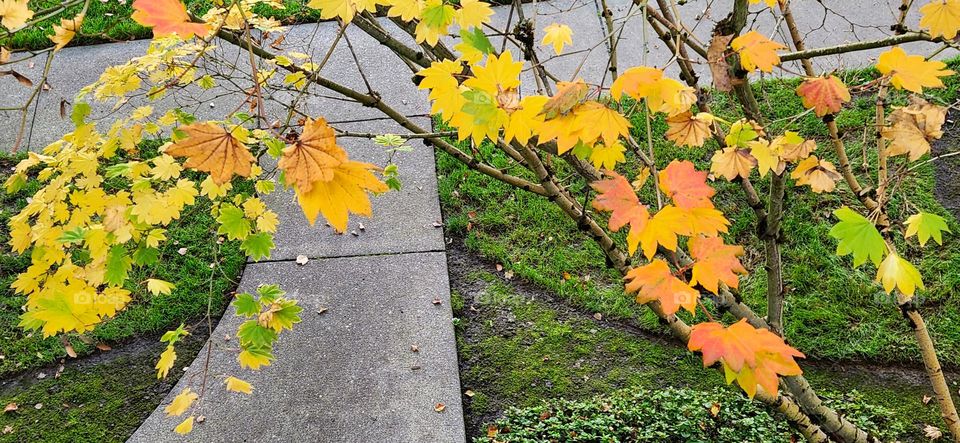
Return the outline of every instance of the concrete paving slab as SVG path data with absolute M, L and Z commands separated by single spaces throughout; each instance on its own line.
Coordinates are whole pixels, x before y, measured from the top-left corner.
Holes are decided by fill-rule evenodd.
M 284 332 L 276 346 L 277 359 L 273 365 L 253 373 L 239 370 L 236 360 L 235 340 L 223 341 L 223 335 L 234 335 L 240 320 L 229 310 L 214 332 L 210 374 L 212 378 L 200 413 L 206 417 L 186 438 L 171 432 L 180 420 L 164 417 L 162 410 L 182 388 L 197 384 L 206 348 L 164 402 L 129 439 L 130 443 L 198 441 L 205 442 L 461 442 L 465 441 L 456 352 L 445 257 L 444 253 L 418 253 L 382 256 L 313 260 L 302 266 L 289 262 L 248 265 L 241 284 L 242 291 L 253 291 L 258 283 L 278 283 L 304 307 L 303 320 L 292 332 Z M 235 375 L 254 384 L 253 395 L 226 392 L 222 381 L 225 374 Z M 446 405 L 442 413 L 434 410 L 437 402 Z M 325 307 L 329 310 L 319 316 L 316 312 Z M 419 352 L 411 352 L 411 345 L 417 345 Z
M 409 252 L 444 251 L 443 231 L 439 224 L 442 218 L 438 196 L 434 154 L 433 149 L 425 145 L 419 140 L 412 140 L 408 143 L 415 151 L 397 153 L 393 158 L 399 169 L 402 190 L 371 197 L 374 215 L 370 218 L 351 215 L 348 232 L 339 235 L 319 217 L 315 226 L 310 226 L 303 214 L 292 190 L 281 190 L 263 198 L 268 206 L 280 215 L 280 224 L 274 239 L 276 246 L 269 260 L 292 260 L 301 254 L 310 257 L 335 257 Z M 368 139 L 341 137 L 337 141 L 355 159 L 384 166 L 388 157 L 386 150 Z M 383 133 L 406 133 L 395 123 L 378 120 L 336 125 L 343 130 Z M 429 128 L 429 119 L 416 119 L 417 124 Z

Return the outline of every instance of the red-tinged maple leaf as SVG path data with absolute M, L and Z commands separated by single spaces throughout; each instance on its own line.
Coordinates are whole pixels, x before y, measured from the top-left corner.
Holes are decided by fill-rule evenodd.
M 746 274 L 747 272 L 737 257 L 744 253 L 743 247 L 734 245 L 725 245 L 721 237 L 707 237 L 699 236 L 691 239 L 688 244 L 691 256 L 695 261 L 692 272 L 691 285 L 698 283 L 711 292 L 717 294 L 720 281 L 732 288 L 738 288 L 738 274 Z
M 641 204 L 634 190 L 630 184 L 623 176 L 611 171 L 606 173 L 609 178 L 591 183 L 592 188 L 599 193 L 593 203 L 593 207 L 598 210 L 611 212 L 608 227 L 613 231 L 617 231 L 629 223 L 630 229 L 627 238 L 629 251 L 632 256 L 640 242 L 640 235 L 647 225 L 650 217 L 646 206 Z
M 646 303 L 659 300 L 665 313 L 671 315 L 677 312 L 681 307 L 693 313 L 696 308 L 699 292 L 674 276 L 665 261 L 657 259 L 644 266 L 632 269 L 624 276 L 628 282 L 625 289 L 629 293 L 637 293 L 636 299 L 638 303 Z
M 206 36 L 210 30 L 210 26 L 205 23 L 192 23 L 185 7 L 181 0 L 135 0 L 132 4 L 134 11 L 130 18 L 144 26 L 153 28 L 154 37 L 158 37 L 176 34 L 183 39 L 189 39 L 195 35 Z
M 751 399 L 755 394 L 758 385 L 771 394 L 777 393 L 777 375 L 800 375 L 802 371 L 793 358 L 797 357 L 804 358 L 804 354 L 786 344 L 782 338 L 765 329 L 757 329 L 743 319 L 728 327 L 716 322 L 708 322 L 695 325 L 692 329 L 688 349 L 702 352 L 704 366 L 708 367 L 719 361 L 723 366 L 728 384 L 735 379 Z
M 662 191 L 673 200 L 676 206 L 680 208 L 714 207 L 710 199 L 715 193 L 715 189 L 706 184 L 707 171 L 697 171 L 691 161 L 672 161 L 666 168 L 659 173 L 659 186 Z
M 807 79 L 797 88 L 796 93 L 802 98 L 802 102 L 805 107 L 814 110 L 818 117 L 822 117 L 827 114 L 837 113 L 841 110 L 843 103 L 851 101 L 851 96 L 849 90 L 839 78 L 833 75 L 826 77 L 816 77 Z

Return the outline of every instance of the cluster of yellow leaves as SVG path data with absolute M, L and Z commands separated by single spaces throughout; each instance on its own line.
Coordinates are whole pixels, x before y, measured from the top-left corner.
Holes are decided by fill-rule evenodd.
M 701 351 L 704 366 L 708 367 L 718 362 L 722 363 L 727 383 L 736 381 L 751 399 L 755 396 L 758 386 L 768 393 L 774 395 L 778 392 L 778 375 L 792 376 L 801 374 L 802 370 L 795 361 L 796 357 L 804 358 L 804 354 L 786 344 L 783 339 L 766 329 L 757 329 L 743 319 L 728 327 L 716 322 L 701 323 L 693 326 L 688 346 L 691 351 Z
M 370 216 L 373 212 L 366 192 L 382 193 L 389 189 L 370 171 L 377 168 L 371 164 L 349 160 L 346 152 L 337 144 L 334 131 L 323 118 L 308 119 L 305 123 L 303 132 L 296 141 L 285 148 L 279 161 L 278 166 L 284 173 L 286 183 L 294 187 L 299 203 L 311 225 L 321 213 L 335 230 L 342 232 L 346 231 L 349 213 L 366 216 Z

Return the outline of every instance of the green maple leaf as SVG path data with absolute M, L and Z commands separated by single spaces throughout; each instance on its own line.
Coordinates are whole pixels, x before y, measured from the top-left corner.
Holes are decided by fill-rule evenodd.
M 951 232 L 944 218 L 934 214 L 923 212 L 911 216 L 906 220 L 907 228 L 905 234 L 907 238 L 916 235 L 921 246 L 924 246 L 927 241 L 932 237 L 938 244 L 942 245 L 942 232 Z
M 257 291 L 262 301 L 269 303 L 274 302 L 277 298 L 282 297 L 285 293 L 278 285 L 274 284 L 267 285 L 262 285 L 258 286 Z
M 293 325 L 301 321 L 299 314 L 303 309 L 295 304 L 297 303 L 292 300 L 284 300 L 279 303 L 281 305 L 280 309 L 274 311 L 269 325 L 276 331 L 280 333 L 284 328 L 292 330 Z
M 241 249 L 253 260 L 258 261 L 263 258 L 269 258 L 271 250 L 275 247 L 273 240 L 273 236 L 270 233 L 263 232 L 250 235 L 241 243 Z
M 488 38 L 480 28 L 474 27 L 469 30 L 461 29 L 460 34 L 463 43 L 479 51 L 484 54 L 489 54 L 494 52 L 494 48 Z
M 247 293 L 236 294 L 234 301 L 232 303 L 236 310 L 236 314 L 242 316 L 249 317 L 257 315 L 260 311 L 260 305 L 252 295 Z
M 242 210 L 232 205 L 224 205 L 221 209 L 217 220 L 220 224 L 218 230 L 218 234 L 225 234 L 231 240 L 240 240 L 244 239 L 249 235 L 251 228 L 250 222 L 246 219 Z
M 245 346 L 262 347 L 270 347 L 277 338 L 277 333 L 272 329 L 262 326 L 255 320 L 248 320 L 238 328 L 237 335 L 240 340 L 241 345 Z
M 104 275 L 104 280 L 108 283 L 115 286 L 120 286 L 127 278 L 128 273 L 132 268 L 132 259 L 127 255 L 126 250 L 122 245 L 115 245 L 109 250 L 106 262 L 106 267 Z
M 842 256 L 853 253 L 854 267 L 861 265 L 869 258 L 878 267 L 883 257 L 886 249 L 886 245 L 881 235 L 872 222 L 848 207 L 844 206 L 833 212 L 840 221 L 829 231 L 829 235 L 839 240 L 836 254 Z

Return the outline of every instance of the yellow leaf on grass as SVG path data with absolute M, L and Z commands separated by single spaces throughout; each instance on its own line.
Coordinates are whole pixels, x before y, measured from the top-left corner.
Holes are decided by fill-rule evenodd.
M 169 345 L 161 354 L 159 359 L 155 366 L 157 370 L 157 378 L 160 379 L 164 378 L 168 375 L 169 371 L 173 366 L 177 356 L 173 346 Z
M 960 30 L 960 0 L 932 0 L 920 8 L 921 18 L 919 24 L 921 28 L 928 29 L 932 37 L 942 37 L 947 40 L 953 40 Z
M 175 427 L 174 431 L 181 435 L 186 435 L 192 431 L 195 418 L 194 416 L 190 416 L 182 422 L 177 426 Z
M 179 416 L 185 413 L 199 397 L 199 396 L 188 387 L 182 390 L 167 407 L 165 407 L 164 412 L 169 416 Z
M 333 179 L 335 169 L 348 160 L 346 152 L 336 144 L 334 129 L 328 125 L 323 117 L 316 119 L 306 119 L 303 132 L 295 143 L 285 148 L 283 154 L 278 163 L 278 167 L 284 171 L 287 183 L 296 187 L 299 192 L 308 193 L 312 188 L 314 182 L 321 181 L 329 181 Z
M 251 384 L 245 381 L 235 377 L 230 376 L 225 379 L 226 387 L 227 391 L 238 392 L 247 394 L 251 394 L 253 388 Z
M 758 69 L 764 72 L 773 72 L 773 67 L 780 64 L 780 59 L 777 53 L 778 50 L 786 49 L 786 47 L 776 42 L 770 40 L 762 34 L 756 31 L 751 31 L 746 34 L 735 38 L 731 43 L 731 48 L 735 51 L 739 53 L 742 67 L 747 71 L 752 71 Z
M 0 0 L 0 23 L 9 30 L 17 29 L 23 26 L 34 16 L 34 12 L 28 8 L 28 0 Z
M 251 167 L 255 160 L 245 145 L 236 137 L 221 126 L 211 123 L 197 123 L 178 128 L 187 134 L 186 138 L 168 147 L 164 153 L 176 157 L 187 157 L 185 167 L 201 171 L 209 172 L 216 184 L 222 184 L 230 181 L 234 173 L 244 177 L 250 176 Z
M 544 28 L 545 34 L 541 42 L 541 45 L 551 45 L 552 43 L 556 55 L 561 55 L 564 45 L 570 45 L 573 43 L 572 36 L 572 29 L 568 26 L 564 24 L 553 23 Z
M 72 40 L 79 29 L 84 19 L 84 14 L 82 13 L 70 19 L 65 18 L 61 20 L 59 25 L 53 25 L 54 35 L 48 37 L 49 39 L 56 44 L 54 50 L 57 51 L 63 48 Z
M 335 230 L 342 233 L 346 230 L 349 213 L 366 216 L 370 216 L 372 211 L 367 192 L 380 193 L 387 192 L 389 188 L 370 171 L 376 168 L 373 164 L 352 161 L 348 161 L 341 164 L 334 172 L 332 180 L 314 182 L 310 192 L 296 191 L 299 203 L 304 213 L 311 225 L 315 223 L 317 216 L 321 213 Z
M 169 295 L 175 287 L 175 285 L 166 281 L 157 279 L 152 279 L 147 279 L 147 287 L 149 292 L 154 295 Z
M 926 61 L 922 55 L 909 55 L 901 48 L 897 46 L 881 54 L 878 59 L 877 68 L 880 73 L 886 76 L 890 76 L 890 82 L 894 87 L 911 91 L 920 94 L 924 87 L 933 88 L 939 88 L 945 86 L 940 78 L 953 75 L 954 71 L 946 69 L 945 63 L 934 60 Z
M 890 252 L 878 268 L 876 276 L 876 281 L 881 282 L 886 292 L 890 293 L 896 286 L 904 295 L 912 297 L 917 289 L 915 288 L 925 289 L 919 271 L 909 262 L 901 257 L 895 252 Z

